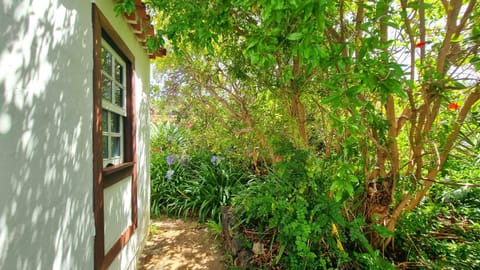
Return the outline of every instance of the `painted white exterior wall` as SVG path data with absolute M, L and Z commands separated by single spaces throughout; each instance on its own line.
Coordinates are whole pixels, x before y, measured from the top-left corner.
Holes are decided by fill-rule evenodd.
M 93 111 L 93 45 L 92 2 L 75 0 L 0 0 L 0 111 L 0 269 L 94 269 L 94 239 L 95 233 L 93 203 L 92 119 Z M 97 0 L 96 4 L 128 46 L 135 57 L 137 128 L 137 152 L 138 172 L 137 176 L 138 228 L 124 249 L 111 265 L 109 269 L 135 269 L 135 260 L 148 232 L 149 216 L 149 113 L 149 60 L 122 17 L 115 17 L 113 10 L 114 0 Z

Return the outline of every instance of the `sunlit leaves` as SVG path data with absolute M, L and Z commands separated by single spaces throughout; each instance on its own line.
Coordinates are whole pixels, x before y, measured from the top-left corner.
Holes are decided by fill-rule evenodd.
M 133 0 L 129 0 L 119 1 L 118 0 L 115 2 L 117 2 L 114 8 L 114 12 L 118 15 L 123 13 L 130 14 L 134 13 L 136 10 L 135 4 Z
M 303 36 L 303 34 L 298 32 L 293 32 L 295 33 L 290 33 L 287 37 L 287 39 L 293 41 L 301 39 Z

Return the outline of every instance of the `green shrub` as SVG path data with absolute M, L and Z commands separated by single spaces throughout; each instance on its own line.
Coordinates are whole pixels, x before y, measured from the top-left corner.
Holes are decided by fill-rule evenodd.
M 249 177 L 249 173 L 247 169 L 240 166 L 236 166 L 233 162 L 220 156 L 212 155 L 210 159 L 197 163 L 192 168 L 193 177 L 189 179 L 189 183 L 192 187 L 196 187 L 195 192 L 195 200 L 194 204 L 201 222 L 209 217 L 213 218 L 220 222 L 221 214 L 221 206 L 225 206 L 230 204 L 233 195 L 242 192 Z
M 168 166 L 167 159 L 169 156 L 158 155 L 155 159 L 152 159 L 152 214 L 157 215 L 161 212 L 171 215 L 180 216 L 196 216 L 202 222 L 209 218 L 220 220 L 220 207 L 229 204 L 233 194 L 240 192 L 243 189 L 248 177 L 248 171 L 244 168 L 236 166 L 230 161 L 226 160 L 219 156 L 202 154 L 198 154 L 188 158 L 183 158 L 183 162 L 177 161 Z
M 161 154 L 152 155 L 151 162 L 151 210 L 152 214 L 157 216 L 163 213 L 170 215 L 180 215 L 183 211 L 191 208 L 189 201 L 191 200 L 183 190 L 184 184 L 189 177 L 188 172 L 183 164 L 177 163 L 172 166 L 168 165 L 166 158 L 168 156 Z
M 382 260 L 378 252 L 374 252 L 364 235 L 361 228 L 365 224 L 360 218 L 351 222 L 347 221 L 342 214 L 344 201 L 334 199 L 329 196 L 332 179 L 330 164 L 316 158 L 305 151 L 286 147 L 282 151 L 291 151 L 283 154 L 284 160 L 276 165 L 273 169 L 265 178 L 252 180 L 245 191 L 239 194 L 234 200 L 238 215 L 242 221 L 241 225 L 256 231 L 257 238 L 249 241 L 261 241 L 271 248 L 268 252 L 271 257 L 271 261 L 262 266 L 269 267 L 278 263 L 286 269 L 324 269 L 332 267 L 362 267 L 372 269 L 387 269 L 392 265 Z M 353 246 L 357 243 L 365 253 L 355 253 L 343 248 L 343 246 Z M 334 226 L 338 230 L 338 234 L 332 232 Z
M 395 244 L 396 248 L 401 250 L 397 259 L 409 262 L 414 262 L 419 266 L 430 269 L 480 269 L 480 261 L 478 257 L 480 253 L 480 222 L 478 210 L 480 206 L 478 198 L 479 189 L 454 189 L 441 187 L 434 191 L 431 197 L 424 201 L 423 205 L 406 215 L 399 224 L 396 231 Z

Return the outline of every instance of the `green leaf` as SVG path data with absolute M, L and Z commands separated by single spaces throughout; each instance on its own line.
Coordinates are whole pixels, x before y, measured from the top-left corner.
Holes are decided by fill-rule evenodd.
M 354 188 L 353 187 L 350 183 L 346 182 L 344 186 L 345 191 L 348 191 L 346 192 L 350 195 L 348 196 L 353 196 L 354 192 Z
M 299 32 L 295 32 L 290 34 L 287 36 L 287 39 L 293 41 L 301 39 L 303 36 L 303 34 Z
M 114 7 L 114 12 L 115 12 L 117 16 L 122 13 L 125 13 L 129 15 L 135 12 L 136 8 L 135 4 L 133 0 L 124 0 L 126 1 L 118 2 L 118 0 Z
M 326 98 L 321 101 L 322 104 L 327 104 L 329 103 L 333 105 L 331 106 L 338 107 L 341 105 L 342 99 L 342 94 L 340 93 L 341 94 L 335 93 L 337 94 L 332 94 L 332 95 Z
M 471 58 L 470 63 L 474 65 L 477 70 L 480 70 L 480 57 L 474 56 L 476 57 L 472 57 L 472 60 Z
M 272 3 L 274 9 L 276 10 L 280 10 L 284 8 L 284 1 L 282 0 L 273 0 Z
M 277 256 L 276 255 L 274 265 L 277 265 L 279 262 L 285 250 L 286 246 L 287 245 L 282 245 L 281 244 L 280 249 Z
M 351 174 L 347 176 L 349 177 L 348 178 L 351 183 L 358 183 L 359 181 L 357 177 L 355 175 Z
M 389 26 L 393 28 L 397 29 L 401 28 L 398 26 L 400 25 L 392 21 L 385 21 L 381 23 L 388 26 Z
M 381 225 L 378 225 L 374 224 L 374 228 L 376 232 L 378 232 L 382 238 L 386 238 L 394 235 L 392 231 L 391 231 L 387 228 Z

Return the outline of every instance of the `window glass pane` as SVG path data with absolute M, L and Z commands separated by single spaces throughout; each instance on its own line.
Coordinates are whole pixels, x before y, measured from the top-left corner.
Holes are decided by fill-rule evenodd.
M 102 136 L 102 155 L 103 159 L 105 159 L 109 158 L 108 151 L 108 136 Z
M 102 82 L 102 95 L 103 99 L 107 100 L 111 102 L 112 100 L 112 90 L 111 92 L 112 83 L 110 79 L 108 77 L 104 76 L 103 75 Z
M 126 112 L 127 97 L 126 96 L 127 65 L 115 51 L 109 46 L 105 40 L 102 40 L 103 45 L 101 49 L 101 70 L 101 76 L 100 81 L 102 100 L 102 122 L 102 152 L 104 163 L 111 163 L 118 164 L 124 161 L 123 153 L 124 149 L 124 126 L 127 120 L 124 116 Z
M 112 56 L 106 49 L 102 47 L 102 69 L 109 74 L 111 74 L 112 66 Z
M 123 84 L 123 70 L 124 70 L 122 65 L 120 63 L 116 62 L 115 65 L 115 80 L 120 83 Z
M 104 132 L 108 132 L 108 111 L 104 110 L 102 110 L 102 131 Z
M 111 143 L 112 157 L 116 157 L 120 156 L 120 137 L 111 137 Z
M 119 105 L 117 106 L 123 107 L 123 89 L 120 87 L 116 85 L 115 87 L 114 96 L 114 104 Z
M 121 116 L 117 114 L 113 113 L 110 114 L 111 118 L 111 128 L 110 130 L 111 132 L 120 133 L 120 122 Z

